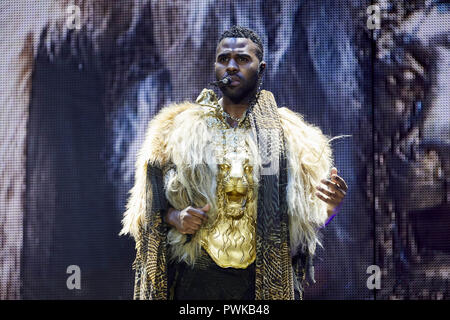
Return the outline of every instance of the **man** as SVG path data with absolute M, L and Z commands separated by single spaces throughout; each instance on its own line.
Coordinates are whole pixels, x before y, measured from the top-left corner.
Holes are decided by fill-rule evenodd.
M 123 220 L 122 234 L 132 233 L 136 241 L 137 256 L 133 266 L 136 271 L 134 299 L 302 299 L 302 283 L 307 275 L 313 282 L 312 261 L 318 239 L 318 231 L 339 206 L 347 190 L 347 185 L 332 166 L 332 156 L 329 141 L 318 128 L 306 123 L 301 116 L 285 108 L 278 108 L 272 93 L 258 90 L 266 64 L 263 60 L 263 46 L 258 36 L 252 30 L 236 26 L 222 34 L 216 51 L 215 72 L 217 80 L 229 79 L 229 83 L 219 85 L 223 95 L 218 101 L 214 91 L 204 89 L 194 103 L 186 102 L 165 107 L 151 121 L 137 161 L 135 181 Z

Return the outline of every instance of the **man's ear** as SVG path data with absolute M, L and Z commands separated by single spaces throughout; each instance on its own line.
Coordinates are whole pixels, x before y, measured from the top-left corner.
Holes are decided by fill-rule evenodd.
M 259 68 L 259 72 L 261 73 L 265 70 L 266 64 L 263 60 L 261 63 L 260 61 Z

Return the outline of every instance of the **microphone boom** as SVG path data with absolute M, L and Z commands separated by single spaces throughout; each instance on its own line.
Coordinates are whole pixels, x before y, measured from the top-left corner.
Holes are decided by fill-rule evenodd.
M 216 81 L 208 83 L 211 85 L 217 86 L 221 87 L 219 86 L 224 86 L 228 85 L 232 82 L 231 78 L 227 77 L 223 78 L 223 79 Z

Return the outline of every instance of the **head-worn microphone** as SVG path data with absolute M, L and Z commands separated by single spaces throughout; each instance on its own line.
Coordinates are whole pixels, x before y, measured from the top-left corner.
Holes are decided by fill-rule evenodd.
M 210 81 L 209 85 L 219 86 L 223 86 L 228 85 L 232 82 L 232 79 L 228 76 L 220 80 L 211 82 Z

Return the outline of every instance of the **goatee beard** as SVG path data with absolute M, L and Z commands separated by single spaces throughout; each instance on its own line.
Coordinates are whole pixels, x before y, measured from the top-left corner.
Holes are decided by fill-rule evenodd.
M 236 104 L 244 102 L 244 100 L 248 103 L 250 103 L 256 95 L 258 90 L 259 84 L 259 79 L 260 78 L 256 77 L 255 81 L 252 81 L 253 85 L 240 89 L 243 91 L 238 90 L 237 92 L 230 92 L 228 86 L 222 87 L 220 87 L 220 91 L 221 90 L 223 95 L 230 99 L 234 104 Z
M 242 94 L 238 96 L 230 95 L 227 94 L 222 91 L 225 96 L 226 96 L 235 104 L 243 103 L 244 101 L 248 103 L 256 96 L 256 88 L 248 92 Z

